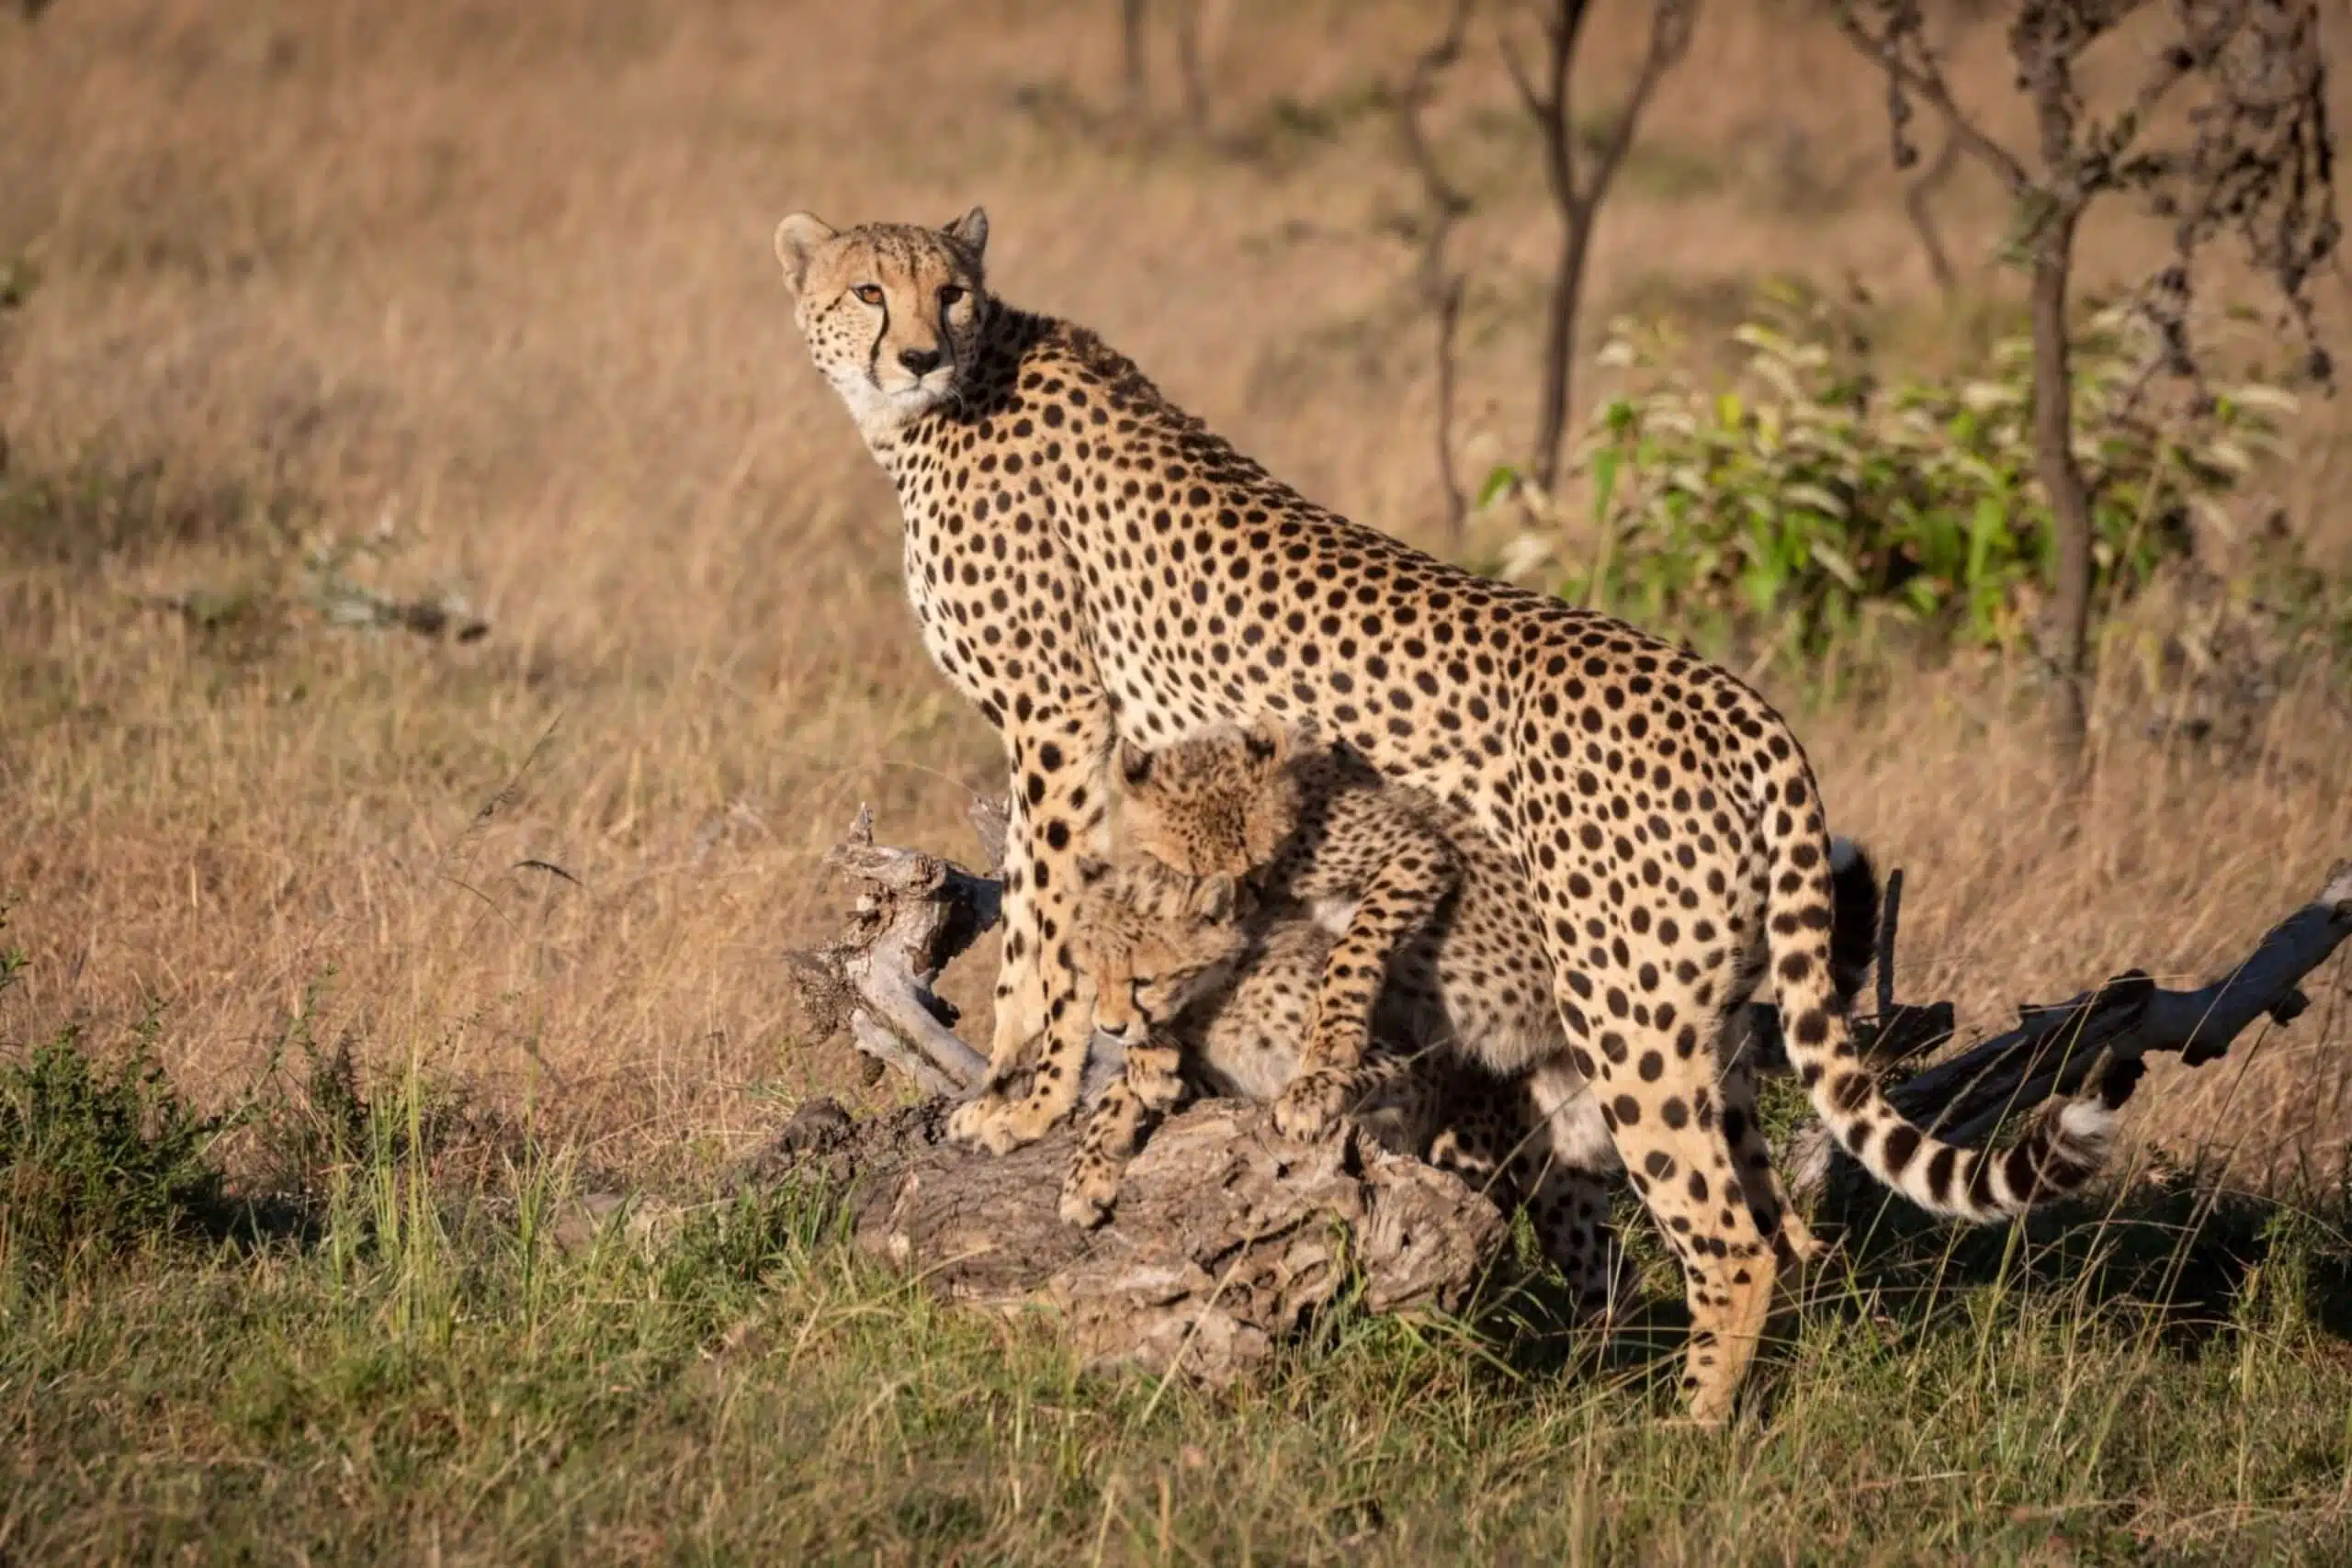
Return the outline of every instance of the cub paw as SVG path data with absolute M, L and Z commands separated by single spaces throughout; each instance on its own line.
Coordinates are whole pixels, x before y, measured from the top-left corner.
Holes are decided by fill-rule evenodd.
M 1092 1229 L 1106 1221 L 1115 1202 L 1118 1173 L 1106 1165 L 1080 1163 L 1073 1166 L 1065 1179 L 1059 1198 L 1059 1214 L 1064 1223 L 1080 1229 Z
M 1277 1131 L 1286 1137 L 1302 1142 L 1314 1142 L 1329 1133 L 1348 1108 L 1352 1098 L 1353 1074 L 1336 1068 L 1320 1068 L 1303 1075 L 1291 1083 L 1274 1104 L 1273 1118 Z
M 1185 1086 L 1181 1075 L 1181 1058 L 1178 1051 L 1155 1044 L 1127 1048 L 1125 1076 L 1128 1089 L 1146 1111 L 1162 1114 L 1171 1110 L 1184 1097 Z

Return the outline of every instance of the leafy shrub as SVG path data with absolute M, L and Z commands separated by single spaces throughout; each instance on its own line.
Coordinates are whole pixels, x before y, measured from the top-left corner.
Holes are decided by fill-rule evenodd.
M 1999 647 L 2018 638 L 2052 564 L 2052 524 L 2035 470 L 2030 339 L 2001 340 L 1979 372 L 1945 380 L 1877 380 L 1856 337 L 1828 310 L 1781 295 L 1733 334 L 1747 357 L 1731 387 L 1710 391 L 1672 363 L 1678 344 L 1663 331 L 1617 322 L 1600 362 L 1642 374 L 1653 386 L 1599 407 L 1572 462 L 1592 494 L 1588 557 L 1564 565 L 1557 592 L 1649 626 L 1683 631 L 1713 651 L 1743 642 L 1810 665 L 1833 644 L 1904 625 L 1935 640 Z M 2189 554 L 2196 532 L 2277 446 L 2280 421 L 2296 406 L 2290 393 L 2258 381 L 2220 389 L 2205 408 L 2151 412 L 2145 335 L 2123 311 L 2098 313 L 2074 344 L 2075 445 L 2094 497 L 2097 604 L 2110 608 L 2144 586 L 2163 561 Z M 1544 517 L 1552 533 L 1524 536 L 1511 553 L 1521 575 L 1553 558 L 1559 517 Z M 1507 468 L 1487 479 L 1482 503 L 1519 480 Z
M 98 1062 L 70 1026 L 18 1060 L 0 1066 L 0 1258 L 38 1270 L 51 1269 L 80 1251 L 105 1252 L 136 1245 L 147 1237 L 197 1229 L 220 1213 L 223 1177 L 210 1156 L 225 1121 L 196 1114 L 175 1089 L 154 1055 L 157 1023 L 152 1012 L 132 1033 L 129 1049 L 111 1066 Z

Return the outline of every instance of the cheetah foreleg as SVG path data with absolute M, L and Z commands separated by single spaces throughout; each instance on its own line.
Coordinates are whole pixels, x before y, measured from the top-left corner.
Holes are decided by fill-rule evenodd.
M 1088 1229 L 1102 1222 L 1112 1210 L 1125 1167 L 1143 1145 L 1147 1119 L 1170 1110 L 1183 1095 L 1179 1048 L 1156 1040 L 1150 1043 L 1127 1047 L 1124 1075 L 1110 1085 L 1089 1122 L 1062 1186 L 1058 1210 L 1064 1222 Z
M 1359 1082 L 1375 1001 L 1385 982 L 1390 959 L 1411 935 L 1425 926 L 1459 875 L 1459 865 L 1439 839 L 1405 847 L 1371 871 L 1351 919 L 1327 958 L 1298 1070 L 1273 1109 L 1276 1129 L 1288 1137 L 1309 1141 L 1323 1135 L 1360 1095 Z
M 1097 701 L 1076 709 L 1039 705 L 1024 728 L 1006 734 L 1012 767 L 1012 808 L 1008 824 L 1003 902 L 1004 946 L 998 982 L 989 1084 L 949 1118 L 949 1137 L 1001 1154 L 1035 1141 L 1077 1104 L 1091 1030 L 1091 1004 L 1068 947 L 1080 887 L 1078 861 L 1099 851 L 1106 832 L 1106 762 L 1113 735 L 1107 702 Z M 1015 1100 L 1009 1092 L 1009 1082 L 1040 1036 L 1045 1043 L 1027 1093 Z

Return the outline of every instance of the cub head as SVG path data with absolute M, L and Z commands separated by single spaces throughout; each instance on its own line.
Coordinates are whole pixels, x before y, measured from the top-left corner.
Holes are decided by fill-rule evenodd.
M 1230 876 L 1189 877 L 1146 862 L 1116 869 L 1088 856 L 1078 866 L 1083 886 L 1070 942 L 1073 960 L 1094 989 L 1094 1027 L 1125 1043 L 1140 1043 L 1225 979 L 1248 945 L 1239 891 Z
M 1263 716 L 1246 728 L 1225 724 L 1151 750 L 1121 740 L 1113 761 L 1120 792 L 1118 829 L 1129 850 L 1195 876 L 1246 874 L 1270 863 L 1297 824 L 1300 797 L 1291 761 L 1312 739 L 1312 730 Z
M 775 232 L 775 246 L 812 359 L 869 435 L 884 434 L 956 398 L 975 357 L 989 303 L 984 286 L 983 257 L 989 227 L 984 211 L 978 207 L 942 229 L 877 222 L 838 231 L 809 212 L 785 217 Z

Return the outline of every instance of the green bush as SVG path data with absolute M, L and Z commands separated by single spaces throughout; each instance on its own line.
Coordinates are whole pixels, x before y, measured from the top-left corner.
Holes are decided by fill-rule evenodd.
M 198 1230 L 222 1213 L 222 1175 L 211 1157 L 225 1120 L 197 1115 L 174 1088 L 155 1056 L 156 1016 L 151 1012 L 132 1032 L 128 1049 L 111 1065 L 97 1061 L 72 1026 L 0 1068 L 0 1265 L 43 1273 L 80 1253 L 107 1253 L 138 1245 L 148 1238 Z M 20 954 L 0 953 L 0 989 L 21 964 Z
M 1599 359 L 1651 383 L 1599 407 L 1572 462 L 1592 496 L 1585 559 L 1566 562 L 1555 589 L 1566 597 L 1688 636 L 1711 652 L 1743 644 L 1810 665 L 1832 646 L 1906 625 L 1941 644 L 2007 645 L 2024 634 L 2031 600 L 2051 571 L 2052 520 L 2034 467 L 2030 339 L 2001 340 L 1977 372 L 1942 380 L 1877 380 L 1856 337 L 1827 310 L 1781 295 L 1734 334 L 1747 357 L 1732 386 L 1708 390 L 1675 364 L 1677 344 L 1663 331 L 1618 322 Z M 2195 530 L 2274 448 L 2292 396 L 2261 381 L 2223 388 L 2205 409 L 2153 411 L 2149 345 L 2128 316 L 2112 309 L 2095 316 L 2074 345 L 2075 447 L 2094 496 L 2098 606 L 2110 609 L 2141 589 L 2164 559 L 2190 552 Z M 1481 501 L 1489 502 L 1519 479 L 1508 468 L 1489 476 Z M 1518 553 L 1523 562 L 1550 553 L 1551 539 L 1532 536 Z

